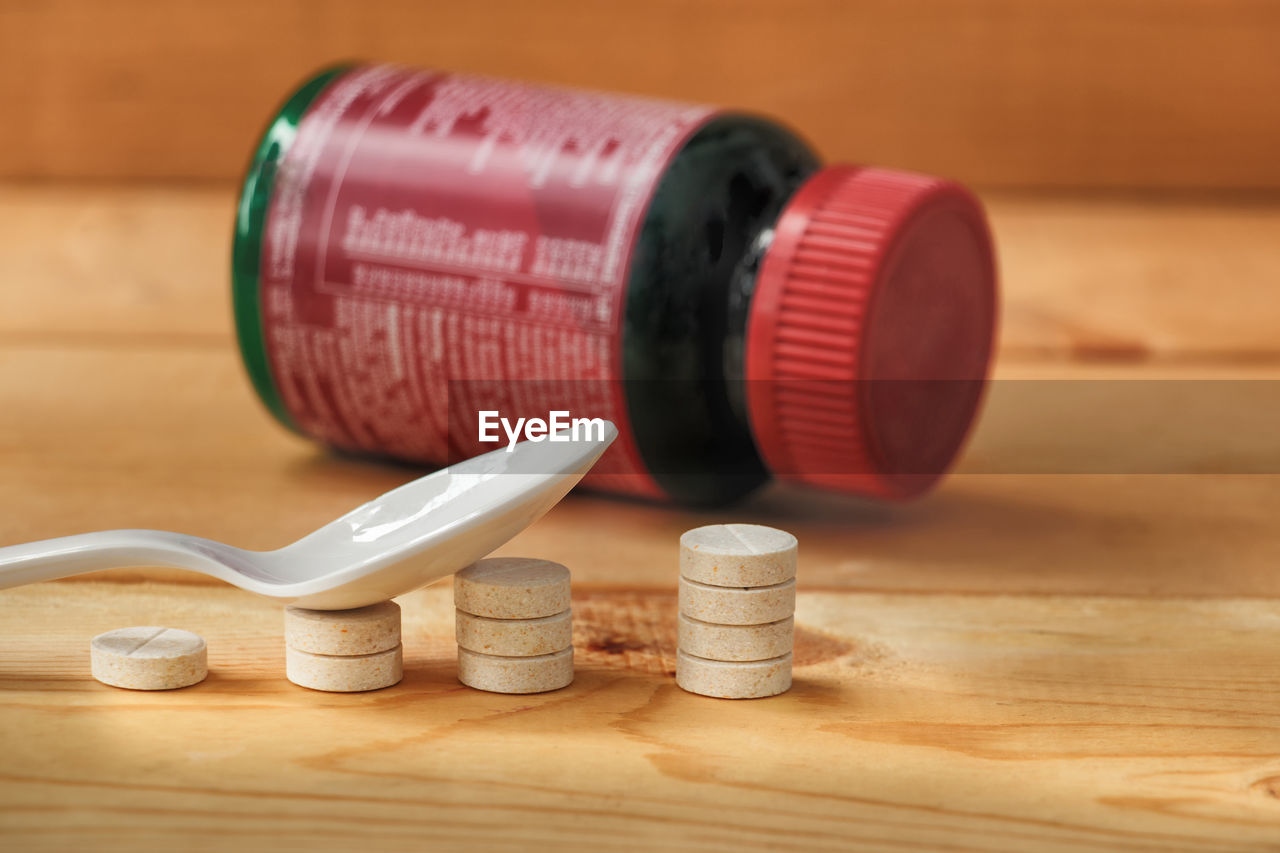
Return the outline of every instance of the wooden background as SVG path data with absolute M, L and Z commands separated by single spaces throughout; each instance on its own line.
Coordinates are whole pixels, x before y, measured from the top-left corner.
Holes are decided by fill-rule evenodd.
M 279 606 L 189 573 L 146 568 L 0 592 L 0 848 L 17 850 L 476 849 L 1259 851 L 1280 849 L 1280 475 L 1222 474 L 1225 458 L 1274 464 L 1275 452 L 1194 406 L 1156 412 L 1119 393 L 1116 408 L 1075 412 L 1068 424 L 994 394 L 958 473 L 926 500 L 901 508 L 776 486 L 731 509 L 697 512 L 575 494 L 501 551 L 561 560 L 574 570 L 576 684 L 535 698 L 482 694 L 455 682 L 448 589 L 436 586 L 405 597 L 406 681 L 393 689 L 349 696 L 312 693 L 285 682 Z M 0 0 L 0 545 L 112 526 L 175 529 L 255 548 L 277 547 L 419 472 L 340 459 L 276 427 L 251 395 L 233 345 L 226 270 L 236 177 L 269 111 L 298 77 L 335 58 L 368 57 L 741 105 L 786 117 L 831 156 L 939 172 L 977 183 L 993 219 L 1002 270 L 1003 308 L 997 376 L 1033 380 L 1280 380 L 1280 3 L 1257 0 L 730 0 L 397 2 Z M 730 519 L 786 526 L 802 541 L 795 689 L 773 700 L 733 703 L 684 694 L 673 682 L 675 541 L 684 528 Z M 89 678 L 87 640 L 102 629 L 150 622 L 193 629 L 209 639 L 212 674 L 201 686 L 158 695 L 115 690 Z M 1116 474 L 979 473 L 1068 461 L 1049 439 L 1069 429 L 1075 452 L 1112 460 Z M 1188 453 L 1161 424 L 1204 421 L 1208 439 Z M 1179 476 L 1124 474 L 1155 454 L 1179 461 Z
M 1266 0 L 649 0 L 629 4 L 604 0 L 472 0 L 448 2 L 316 0 L 2 0 L 0 15 L 0 176 L 232 179 L 243 168 L 251 140 L 283 93 L 316 67 L 340 59 L 363 57 L 736 105 L 775 114 L 805 131 L 829 157 L 932 171 L 989 187 L 1141 187 L 1249 190 L 1279 190 L 1280 4 Z

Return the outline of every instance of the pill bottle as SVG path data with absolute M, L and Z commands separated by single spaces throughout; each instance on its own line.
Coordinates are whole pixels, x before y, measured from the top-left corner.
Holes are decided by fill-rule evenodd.
M 244 179 L 234 233 L 232 285 L 239 344 L 251 381 L 268 409 L 286 426 L 340 449 L 436 465 L 501 447 L 476 427 L 482 411 L 526 418 L 558 411 L 613 420 L 620 436 L 584 482 L 592 488 L 688 504 L 715 505 L 743 496 L 773 477 L 888 500 L 909 499 L 931 488 L 955 458 L 979 406 L 992 345 L 997 301 L 992 243 L 981 206 L 969 191 L 949 180 L 888 169 L 821 163 L 813 149 L 792 131 L 769 118 L 685 103 L 506 81 L 481 76 L 372 64 L 327 69 L 303 83 L 269 120 Z

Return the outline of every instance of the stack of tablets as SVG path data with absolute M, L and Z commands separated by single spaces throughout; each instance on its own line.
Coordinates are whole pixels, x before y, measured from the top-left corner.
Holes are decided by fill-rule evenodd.
M 570 572 L 561 564 L 543 560 L 520 558 L 492 558 L 479 561 L 455 575 L 454 586 L 459 681 L 470 687 L 497 693 L 536 693 L 567 687 L 573 680 L 572 624 L 570 606 Z
M 757 524 L 709 525 L 691 530 L 681 536 L 679 595 L 679 646 L 677 654 L 677 684 L 689 692 L 722 698 L 758 698 L 780 694 L 791 687 L 797 541 L 791 534 Z
M 403 663 L 400 607 L 393 602 L 388 601 L 357 609 L 326 611 L 289 607 L 285 608 L 286 673 L 290 682 L 312 689 L 331 692 L 352 692 L 379 689 L 397 684 L 402 679 Z

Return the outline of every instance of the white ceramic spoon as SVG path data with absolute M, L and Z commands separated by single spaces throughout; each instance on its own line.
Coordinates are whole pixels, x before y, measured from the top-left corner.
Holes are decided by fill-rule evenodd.
M 0 548 L 0 589 L 110 568 L 168 565 L 209 575 L 251 592 L 314 609 L 344 609 L 372 604 L 410 591 L 455 572 L 491 552 L 548 511 L 579 481 L 616 437 L 616 426 L 606 421 L 603 440 L 521 442 L 509 453 L 505 447 L 435 472 L 385 494 L 281 549 L 264 552 L 245 550 L 203 538 L 165 531 L 119 530 L 83 534 Z

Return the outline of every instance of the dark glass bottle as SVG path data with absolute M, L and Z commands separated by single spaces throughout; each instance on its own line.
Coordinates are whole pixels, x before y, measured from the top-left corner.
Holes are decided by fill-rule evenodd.
M 758 270 L 781 211 L 800 185 L 820 167 L 816 153 L 786 129 L 765 120 L 733 114 L 715 118 L 692 136 L 670 162 L 654 194 L 632 260 L 622 332 L 624 376 L 632 425 L 647 466 L 664 490 L 681 502 L 714 504 L 738 498 L 769 480 L 769 473 L 755 446 L 746 412 L 745 345 L 747 319 Z

